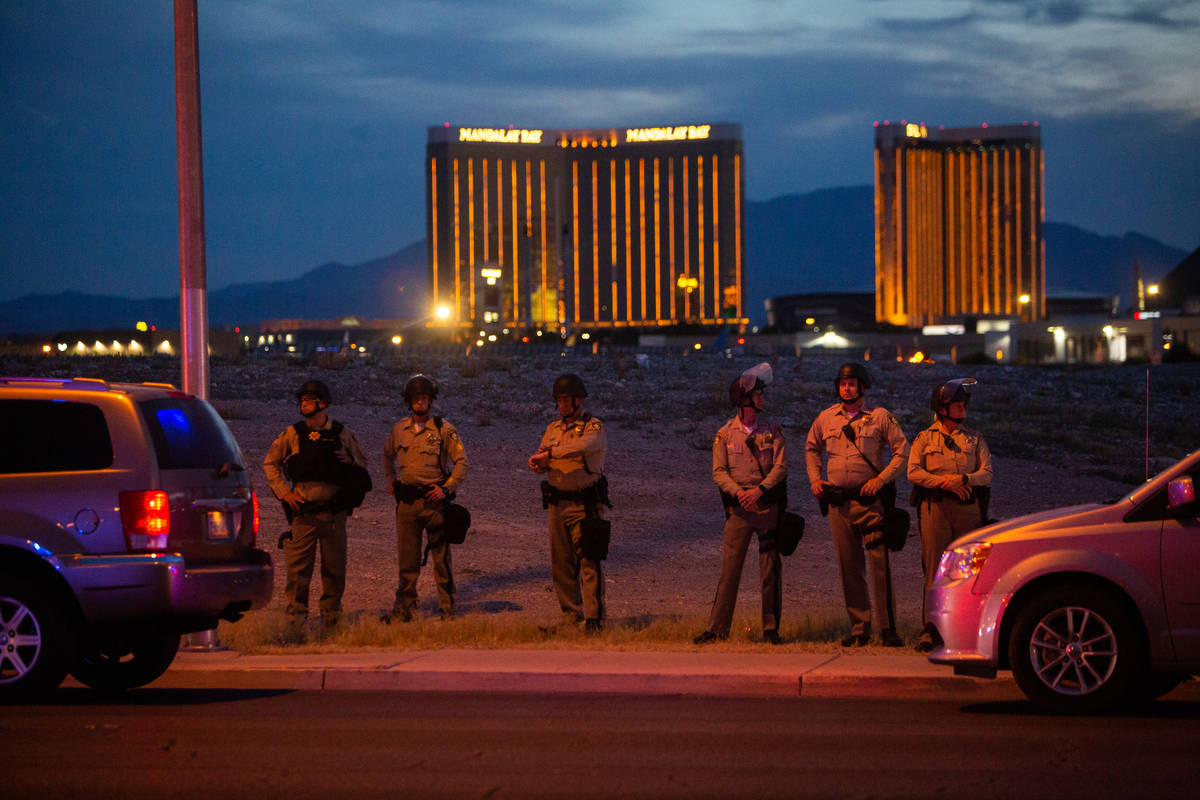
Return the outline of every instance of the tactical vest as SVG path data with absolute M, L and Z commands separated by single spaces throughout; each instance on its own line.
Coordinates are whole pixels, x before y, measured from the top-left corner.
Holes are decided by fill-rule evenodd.
M 293 425 L 299 444 L 298 451 L 284 460 L 283 467 L 284 475 L 293 483 L 302 482 L 320 482 L 332 484 L 340 484 L 344 476 L 344 471 L 336 453 L 342 447 L 340 435 L 344 425 L 334 420 L 329 429 L 309 429 L 306 422 L 302 420 Z

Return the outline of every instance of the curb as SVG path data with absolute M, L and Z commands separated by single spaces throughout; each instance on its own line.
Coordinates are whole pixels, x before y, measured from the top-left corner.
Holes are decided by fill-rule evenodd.
M 960 700 L 1016 700 L 1024 697 L 1006 671 L 993 680 L 954 675 L 950 669 L 913 656 L 717 654 L 684 652 L 648 653 L 593 651 L 512 651 L 438 650 L 283 656 L 246 656 L 231 652 L 180 653 L 170 670 L 150 685 L 154 689 L 299 690 L 502 693 L 685 695 L 710 697 L 955 699 Z

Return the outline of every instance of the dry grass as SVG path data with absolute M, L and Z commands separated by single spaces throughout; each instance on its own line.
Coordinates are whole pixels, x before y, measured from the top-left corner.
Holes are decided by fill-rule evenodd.
M 467 614 L 445 623 L 436 618 L 418 618 L 411 622 L 387 624 L 374 615 L 351 613 L 335 629 L 324 629 L 315 618 L 300 626 L 292 625 L 283 613 L 269 610 L 252 613 L 236 624 L 222 622 L 217 633 L 222 645 L 245 654 L 309 654 L 379 649 L 428 650 L 452 648 L 475 649 L 564 649 L 662 651 L 693 651 L 692 638 L 705 629 L 706 621 L 702 616 L 645 616 L 640 618 L 608 620 L 603 636 L 585 636 L 581 626 L 567 624 L 554 626 L 538 625 L 523 614 Z M 781 634 L 786 644 L 777 648 L 761 642 L 761 626 L 749 616 L 736 616 L 729 639 L 704 646 L 709 652 L 835 652 L 845 626 L 840 617 L 807 617 L 782 627 Z M 903 631 L 915 642 L 916 631 Z

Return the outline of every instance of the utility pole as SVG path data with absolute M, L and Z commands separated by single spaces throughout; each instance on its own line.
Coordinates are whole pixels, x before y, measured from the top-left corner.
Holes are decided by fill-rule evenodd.
M 174 0 L 174 16 L 177 134 L 177 162 L 179 214 L 180 291 L 180 350 L 183 390 L 203 399 L 209 398 L 208 333 L 204 223 L 197 9 L 196 0 Z M 187 635 L 182 646 L 194 650 L 222 650 L 215 628 Z
M 183 390 L 204 399 L 208 398 L 208 335 L 204 222 L 197 8 L 196 0 L 174 0 L 177 133 L 177 162 L 179 209 L 180 295 L 180 346 Z

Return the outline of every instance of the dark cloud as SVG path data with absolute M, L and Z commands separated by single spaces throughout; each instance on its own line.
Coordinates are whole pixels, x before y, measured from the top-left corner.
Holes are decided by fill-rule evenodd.
M 1185 249 L 1200 241 L 1199 182 L 1200 63 L 1190 33 L 1200 18 L 1196 3 L 957 2 L 944 4 L 848 1 L 820 6 L 757 0 L 581 3 L 570 0 L 415 0 L 403 4 L 367 1 L 203 0 L 200 18 L 206 221 L 210 286 L 292 277 L 323 261 L 356 263 L 394 251 L 423 235 L 423 162 L 427 126 L 442 124 L 580 127 L 598 124 L 654 125 L 701 121 L 741 122 L 746 142 L 747 194 L 753 199 L 872 181 L 872 121 L 891 117 L 953 126 L 1039 119 L 1047 146 L 1047 215 L 1108 235 L 1138 230 Z M 0 242 L 0 298 L 73 287 L 139 296 L 174 292 L 177 282 L 173 35 L 170 4 L 5 0 L 0 6 Z

